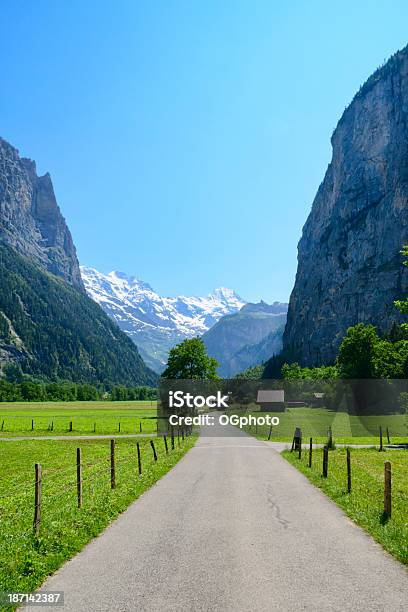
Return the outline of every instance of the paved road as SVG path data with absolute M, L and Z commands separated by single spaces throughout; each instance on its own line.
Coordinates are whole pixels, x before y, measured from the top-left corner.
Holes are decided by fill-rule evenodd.
M 232 611 L 237 612 L 319 610 L 358 611 L 400 611 L 408 609 L 408 572 L 376 544 L 267 443 L 242 435 L 238 437 L 203 437 L 178 465 L 137 501 L 98 538 L 45 583 L 44 589 L 65 591 L 65 612 L 138 611 Z

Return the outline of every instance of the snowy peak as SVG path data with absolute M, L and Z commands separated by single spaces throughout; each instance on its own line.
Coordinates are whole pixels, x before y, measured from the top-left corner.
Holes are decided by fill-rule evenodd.
M 240 299 L 238 295 L 231 289 L 227 289 L 227 287 L 219 287 L 213 291 L 208 297 L 211 297 L 215 299 L 221 300 L 225 300 L 225 301 L 233 299 Z
M 221 287 L 214 290 L 208 297 L 211 299 L 222 301 L 229 303 L 236 301 L 242 304 L 244 303 L 238 294 L 234 291 L 228 288 Z
M 152 318 L 157 318 L 156 323 L 172 328 L 189 335 L 202 334 L 224 314 L 230 314 L 240 309 L 246 302 L 232 290 L 224 288 L 217 289 L 206 297 L 188 296 L 163 297 L 156 293 L 149 284 L 136 278 L 117 271 L 104 274 L 93 268 L 81 266 L 81 273 L 86 290 L 91 297 L 103 306 L 108 304 L 120 306 L 122 310 L 132 309 L 132 318 L 137 318 L 142 324 L 153 324 Z
M 81 266 L 81 274 L 87 292 L 119 325 L 124 331 L 128 333 L 138 346 L 147 364 L 159 371 L 165 364 L 169 348 L 184 338 L 201 335 L 213 326 L 222 316 L 235 313 L 247 303 L 232 290 L 224 287 L 216 289 L 206 297 L 189 296 L 164 297 L 155 292 L 149 284 L 132 276 L 116 271 L 104 274 L 91 267 Z

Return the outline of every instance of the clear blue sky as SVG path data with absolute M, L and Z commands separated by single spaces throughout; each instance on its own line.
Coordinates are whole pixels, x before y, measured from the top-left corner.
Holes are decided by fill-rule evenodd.
M 290 294 L 296 269 L 297 243 L 312 202 L 331 156 L 330 136 L 340 116 L 360 85 L 383 60 L 408 42 L 408 4 L 404 1 L 308 1 L 276 2 L 272 0 L 101 1 L 2 0 L 0 52 L 1 61 L 0 134 L 27 156 L 36 159 L 39 173 L 51 172 L 59 205 L 70 226 L 81 262 L 107 272 L 115 268 L 146 280 L 161 294 L 205 294 L 219 285 L 232 287 L 248 300 L 286 300 Z

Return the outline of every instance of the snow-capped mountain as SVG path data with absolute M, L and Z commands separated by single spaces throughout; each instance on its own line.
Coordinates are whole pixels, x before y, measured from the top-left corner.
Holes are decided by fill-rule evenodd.
M 158 372 L 162 371 L 166 363 L 169 349 L 186 337 L 200 336 L 213 326 L 222 316 L 237 312 L 246 302 L 231 289 L 218 288 L 206 297 L 185 296 L 163 297 L 156 293 L 148 283 L 119 272 L 111 272 L 105 275 L 93 268 L 81 266 L 81 274 L 88 295 L 101 306 L 136 343 L 146 364 Z

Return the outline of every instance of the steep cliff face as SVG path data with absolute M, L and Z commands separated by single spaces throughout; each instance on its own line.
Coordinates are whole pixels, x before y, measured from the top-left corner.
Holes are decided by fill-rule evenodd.
M 24 158 L 20 158 L 17 150 L 0 137 L 0 241 L 12 247 L 19 253 L 36 262 L 54 274 L 63 278 L 77 287 L 83 287 L 75 249 L 70 232 L 56 202 L 52 183 L 49 174 L 41 177 L 37 177 L 35 162 Z
M 373 323 L 382 331 L 388 330 L 392 322 L 401 319 L 392 301 L 408 291 L 408 270 L 401 265 L 400 247 L 408 241 L 408 47 L 395 55 L 369 78 L 344 113 L 332 137 L 333 156 L 315 199 L 298 246 L 298 267 L 295 284 L 290 300 L 287 323 L 283 339 L 284 349 L 290 357 L 308 366 L 328 363 L 334 359 L 340 342 L 348 327 L 359 322 Z

